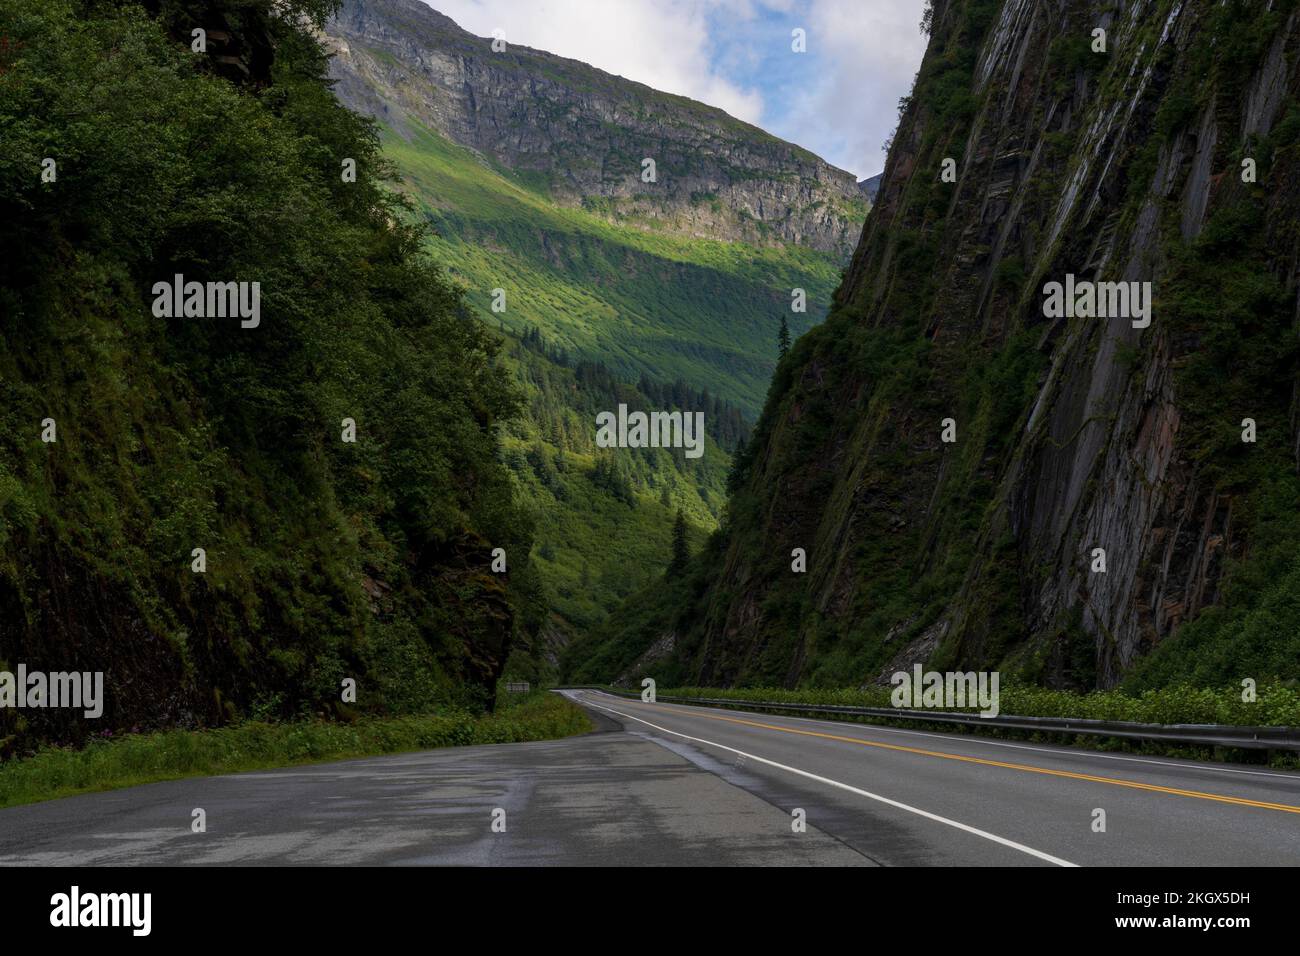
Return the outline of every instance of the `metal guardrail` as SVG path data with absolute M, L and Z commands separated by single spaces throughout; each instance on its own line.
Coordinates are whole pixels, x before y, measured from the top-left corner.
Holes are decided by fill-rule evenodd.
M 825 714 L 925 721 L 933 723 L 950 723 L 968 726 L 1161 741 L 1174 744 L 1273 750 L 1300 750 L 1300 728 L 1275 726 L 1263 727 L 1242 727 L 1208 724 L 1156 724 L 1106 720 L 1002 715 L 986 718 L 974 713 L 946 712 L 909 709 L 856 707 L 840 705 L 815 705 L 719 698 L 697 698 L 657 695 L 656 701 L 806 714 Z M 639 699 L 640 693 L 600 687 L 588 688 L 627 697 Z

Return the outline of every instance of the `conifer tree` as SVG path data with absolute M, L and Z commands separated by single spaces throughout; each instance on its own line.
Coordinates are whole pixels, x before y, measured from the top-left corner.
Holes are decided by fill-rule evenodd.
M 679 507 L 673 531 L 672 548 L 672 558 L 668 569 L 670 574 L 679 573 L 685 569 L 690 557 L 687 539 L 687 527 L 683 512 Z

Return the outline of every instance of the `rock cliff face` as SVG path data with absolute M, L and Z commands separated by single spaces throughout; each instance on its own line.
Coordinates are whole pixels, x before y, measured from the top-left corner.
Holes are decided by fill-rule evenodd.
M 870 200 L 874 202 L 879 189 L 883 174 L 878 174 L 858 183 L 859 190 Z
M 608 74 L 585 64 L 507 42 L 504 52 L 492 52 L 492 38 L 476 38 L 418 0 L 347 0 L 328 29 L 335 55 L 332 70 L 342 102 L 398 129 L 414 121 L 478 152 L 490 162 L 521 174 L 562 202 L 586 207 L 616 221 L 700 237 L 763 243 L 797 243 L 847 259 L 858 237 L 868 204 L 851 174 L 714 108 Z M 654 159 L 657 182 L 643 182 L 644 159 Z
M 997 667 L 1056 686 L 1113 686 L 1157 660 L 1162 678 L 1220 682 L 1269 672 L 1295 678 L 1293 577 L 1297 503 L 1297 288 L 1300 284 L 1300 16 L 1294 3 L 1227 0 L 935 0 L 930 48 L 895 137 L 877 199 L 828 322 L 802 339 L 778 373 L 732 502 L 732 522 L 707 557 L 690 611 L 660 616 L 657 630 L 676 634 L 677 679 L 707 684 L 871 681 L 910 663 Z M 1046 318 L 1043 286 L 1069 274 L 1081 281 L 1151 281 L 1155 304 L 1148 329 L 1125 318 Z M 807 549 L 807 574 L 790 570 L 794 548 Z

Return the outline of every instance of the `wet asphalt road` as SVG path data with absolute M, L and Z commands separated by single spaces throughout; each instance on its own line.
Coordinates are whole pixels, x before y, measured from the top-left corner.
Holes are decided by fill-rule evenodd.
M 559 741 L 444 749 L 279 770 L 174 781 L 0 810 L 0 865 L 739 865 L 1295 865 L 1300 862 L 1300 775 L 928 732 L 632 701 L 588 691 L 567 691 L 594 716 L 596 732 Z M 191 832 L 193 809 L 206 811 L 207 832 Z

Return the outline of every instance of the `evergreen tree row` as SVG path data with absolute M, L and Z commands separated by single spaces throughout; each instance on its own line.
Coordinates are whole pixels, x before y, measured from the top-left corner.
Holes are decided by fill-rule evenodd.
M 603 363 L 597 360 L 571 358 L 567 351 L 548 342 L 538 327 L 529 325 L 518 339 L 524 348 L 545 358 L 551 363 L 573 371 L 578 386 L 585 394 L 586 401 L 576 402 L 580 411 L 612 410 L 620 401 L 635 409 L 699 411 L 704 413 L 706 431 L 723 450 L 730 454 L 748 439 L 751 427 L 738 406 L 711 393 L 708 388 L 697 389 L 679 378 L 670 384 L 642 374 L 634 389 L 622 381 Z M 539 420 L 555 423 L 558 430 L 564 430 L 560 423 L 565 409 L 575 407 L 576 396 L 563 394 L 563 383 L 548 380 L 544 372 L 533 367 L 534 382 L 545 395 L 542 407 L 533 409 L 540 415 Z

